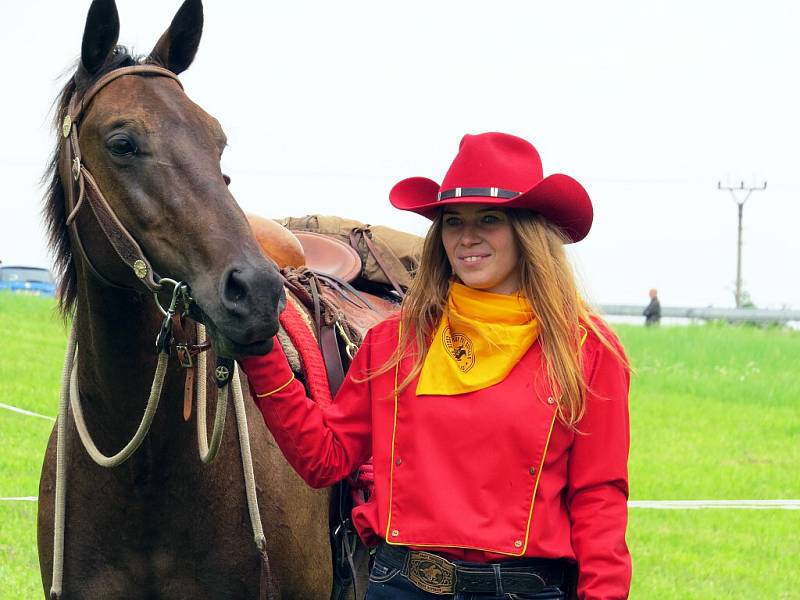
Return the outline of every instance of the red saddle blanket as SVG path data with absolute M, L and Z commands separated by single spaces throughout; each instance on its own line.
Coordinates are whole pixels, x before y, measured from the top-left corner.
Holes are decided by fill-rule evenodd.
M 312 326 L 305 316 L 302 309 L 292 295 L 287 293 L 287 300 L 285 309 L 280 316 L 280 323 L 300 357 L 301 362 L 305 371 L 305 380 L 311 399 L 324 409 L 333 403 L 329 381 L 323 357 L 317 342 L 316 336 Z M 351 489 L 353 501 L 356 506 L 364 503 L 371 494 L 374 484 L 372 458 L 348 478 Z

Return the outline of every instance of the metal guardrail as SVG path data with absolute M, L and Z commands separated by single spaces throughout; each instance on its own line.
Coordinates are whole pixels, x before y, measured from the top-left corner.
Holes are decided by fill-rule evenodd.
M 707 307 L 703 308 L 689 307 L 667 307 L 661 306 L 661 318 L 682 318 L 706 320 L 719 320 L 731 322 L 778 322 L 783 323 L 791 321 L 800 321 L 800 310 L 785 309 L 781 310 L 765 309 L 743 309 Z M 616 316 L 630 316 L 643 317 L 644 305 L 599 305 L 599 309 L 602 314 Z

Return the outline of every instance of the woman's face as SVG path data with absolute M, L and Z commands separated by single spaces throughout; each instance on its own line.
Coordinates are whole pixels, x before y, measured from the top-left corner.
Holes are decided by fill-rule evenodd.
M 453 272 L 464 285 L 473 288 L 501 294 L 514 294 L 519 288 L 519 248 L 508 216 L 504 210 L 488 204 L 455 204 L 444 207 L 442 221 L 442 242 Z

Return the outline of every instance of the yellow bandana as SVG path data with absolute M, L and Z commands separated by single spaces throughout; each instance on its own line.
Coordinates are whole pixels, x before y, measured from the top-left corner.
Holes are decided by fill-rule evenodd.
M 475 289 L 453 282 L 450 289 L 447 306 L 430 346 L 421 371 L 416 391 L 418 395 L 455 395 L 486 388 L 503 380 L 536 340 L 538 333 L 538 323 L 526 298 L 520 294 L 508 295 L 491 293 Z

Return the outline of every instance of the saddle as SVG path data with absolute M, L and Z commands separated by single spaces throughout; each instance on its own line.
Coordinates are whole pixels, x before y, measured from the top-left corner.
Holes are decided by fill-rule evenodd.
M 248 213 L 248 220 L 264 255 L 273 260 L 279 268 L 304 268 L 313 273 L 320 284 L 318 288 L 319 294 L 329 300 L 358 332 L 359 342 L 369 328 L 393 314 L 399 309 L 398 300 L 402 298 L 402 290 L 394 286 L 382 288 L 362 280 L 363 262 L 359 253 L 353 246 L 344 242 L 336 236 L 307 231 L 292 231 L 274 221 Z M 309 292 L 306 305 L 316 315 L 308 276 L 303 276 L 303 284 Z
M 300 243 L 305 255 L 305 265 L 313 271 L 352 283 L 361 272 L 362 268 L 362 262 L 360 256 L 352 247 L 337 239 L 323 234 L 303 231 L 291 232 Z

